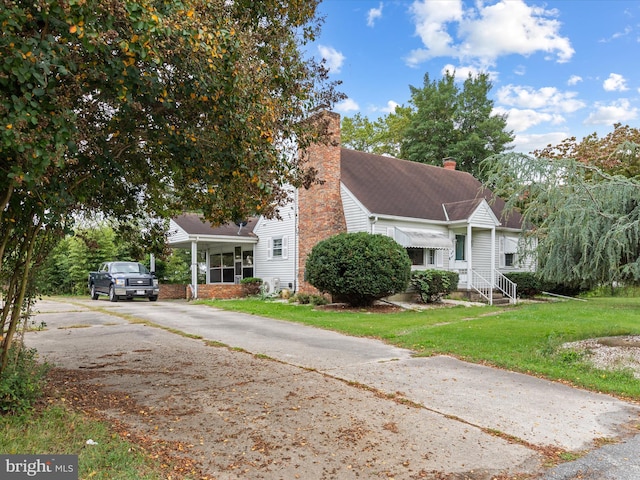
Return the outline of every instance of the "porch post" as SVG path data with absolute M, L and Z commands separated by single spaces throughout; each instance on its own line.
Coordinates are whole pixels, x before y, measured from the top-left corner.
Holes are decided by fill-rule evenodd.
M 197 261 L 198 255 L 197 240 L 193 240 L 191 244 L 191 280 L 193 299 L 198 299 L 198 285 L 197 287 L 198 279 L 198 265 Z
M 472 228 L 471 224 L 467 224 L 467 241 L 465 246 L 466 250 L 467 268 L 467 289 L 471 291 L 472 279 Z
M 210 276 L 210 248 L 205 249 L 205 263 L 206 267 L 205 276 L 205 281 L 206 285 L 211 283 Z

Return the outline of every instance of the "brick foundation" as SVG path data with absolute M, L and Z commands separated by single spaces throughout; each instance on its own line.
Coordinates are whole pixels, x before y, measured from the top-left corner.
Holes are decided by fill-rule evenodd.
M 332 112 L 325 112 L 318 117 L 318 121 L 328 121 L 329 138 L 327 143 L 311 145 L 304 153 L 307 157 L 307 166 L 315 168 L 318 172 L 317 178 L 324 183 L 319 185 L 315 184 L 308 189 L 300 188 L 298 195 L 299 267 L 298 292 L 315 294 L 320 293 L 304 280 L 304 275 L 306 259 L 314 246 L 320 241 L 339 233 L 347 231 L 340 191 L 340 158 L 341 154 L 340 125 L 340 115 Z
M 159 299 L 186 299 L 186 285 L 182 284 L 160 284 L 160 288 Z
M 247 296 L 243 285 L 231 284 L 198 284 L 198 299 L 224 299 L 241 298 Z M 186 284 L 161 284 L 159 299 L 185 299 L 189 300 L 193 297 L 191 291 Z
M 245 296 L 243 286 L 238 284 L 199 284 L 197 288 L 198 292 L 198 299 L 226 299 L 241 298 Z M 191 290 L 187 288 L 187 299 L 191 299 Z

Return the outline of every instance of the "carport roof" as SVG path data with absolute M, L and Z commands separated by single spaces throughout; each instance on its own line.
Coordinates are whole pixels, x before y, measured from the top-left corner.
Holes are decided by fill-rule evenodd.
M 173 222 L 178 226 L 181 231 L 171 231 L 169 237 L 178 236 L 183 240 L 185 235 L 190 238 L 197 237 L 210 240 L 222 237 L 230 237 L 245 240 L 256 240 L 257 237 L 253 231 L 258 221 L 256 217 L 249 218 L 246 225 L 242 227 L 236 224 L 231 222 L 221 225 L 215 225 L 204 220 L 200 215 L 193 213 L 187 213 L 172 218 Z

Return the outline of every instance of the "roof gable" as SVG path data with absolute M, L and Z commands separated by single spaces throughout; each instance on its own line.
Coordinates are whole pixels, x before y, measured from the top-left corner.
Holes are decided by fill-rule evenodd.
M 473 213 L 483 199 L 489 204 L 493 213 L 501 222 L 504 227 L 521 228 L 521 215 L 516 211 L 507 216 L 504 211 L 504 201 L 482 186 L 481 182 L 468 173 L 457 170 L 450 170 L 440 167 L 341 148 L 341 180 L 344 185 L 372 214 L 397 216 L 445 222 L 450 221 L 468 219 Z M 448 205 L 446 214 L 444 204 Z

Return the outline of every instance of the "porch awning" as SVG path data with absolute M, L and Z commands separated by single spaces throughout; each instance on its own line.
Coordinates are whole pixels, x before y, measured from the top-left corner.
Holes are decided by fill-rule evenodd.
M 426 230 L 401 228 L 395 227 L 395 240 L 401 245 L 406 248 L 412 248 L 447 249 L 445 250 L 453 249 L 453 242 L 448 236 L 441 233 Z
M 518 253 L 518 241 L 515 239 L 510 238 L 506 238 L 505 240 L 504 249 L 504 253 L 507 254 L 514 254 Z

